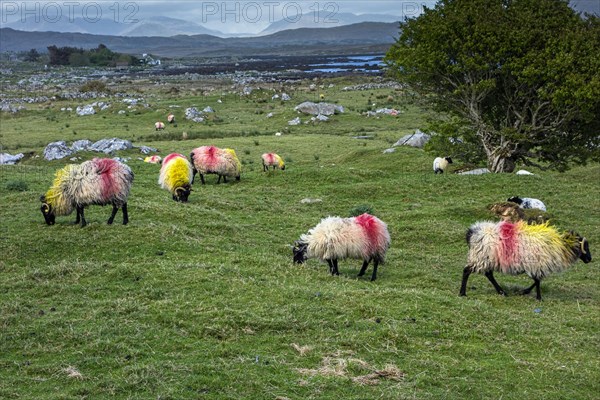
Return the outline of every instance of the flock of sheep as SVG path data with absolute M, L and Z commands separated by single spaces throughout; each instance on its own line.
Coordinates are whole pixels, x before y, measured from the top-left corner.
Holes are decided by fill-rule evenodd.
M 541 300 L 540 282 L 546 275 L 564 270 L 580 259 L 585 263 L 591 262 L 591 255 L 587 239 L 571 231 L 561 233 L 547 223 L 530 223 L 523 220 L 521 209 L 537 208 L 545 212 L 546 206 L 538 199 L 512 197 L 501 208 L 503 221 L 495 223 L 487 221 L 477 222 L 468 229 L 466 237 L 469 248 L 466 266 L 463 273 L 460 295 L 465 296 L 470 273 L 482 273 L 487 277 L 499 294 L 507 294 L 496 281 L 492 273 L 520 274 L 525 273 L 534 281 L 533 285 L 524 290 L 522 294 L 528 294 L 535 287 L 537 300 Z M 113 159 L 95 158 L 77 165 L 68 165 L 56 172 L 52 186 L 41 198 L 42 203 L 41 210 L 47 224 L 54 225 L 56 216 L 69 215 L 76 209 L 77 217 L 75 222 L 85 226 L 84 208 L 88 205 L 112 205 L 113 209 L 107 224 L 112 224 L 119 208 L 123 211 L 123 224 L 128 224 L 127 201 L 134 175 L 129 166 Z M 293 247 L 293 262 L 302 263 L 309 258 L 316 258 L 328 263 L 331 275 L 339 275 L 338 260 L 349 258 L 362 260 L 363 264 L 358 275 L 363 276 L 372 260 L 373 264 L 372 281 L 376 279 L 378 265 L 384 262 L 386 253 L 391 243 L 390 236 L 386 223 L 373 215 L 363 214 L 353 218 L 328 217 L 300 237 Z M 172 194 L 173 201 L 187 202 L 197 172 L 205 185 L 204 174 L 218 174 L 218 181 L 230 178 L 240 179 L 241 164 L 233 149 L 223 149 L 213 146 L 203 146 L 192 150 L 189 161 L 183 154 L 174 153 L 167 155 L 162 161 L 158 184 Z M 269 167 L 285 170 L 285 164 L 282 158 L 274 153 L 262 154 L 263 171 L 267 171 Z M 433 168 L 435 173 L 443 173 L 452 160 L 447 157 L 434 159 Z

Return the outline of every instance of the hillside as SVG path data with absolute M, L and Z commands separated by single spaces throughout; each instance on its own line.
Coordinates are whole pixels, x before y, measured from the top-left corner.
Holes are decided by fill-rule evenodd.
M 44 52 L 49 45 L 92 48 L 101 43 L 115 51 L 134 54 L 143 53 L 150 53 L 166 57 L 221 55 L 267 55 L 272 54 L 289 55 L 316 51 L 320 54 L 339 54 L 349 50 L 360 52 L 375 45 L 385 49 L 393 42 L 398 33 L 398 23 L 365 22 L 330 28 L 304 28 L 281 31 L 267 36 L 239 38 L 222 38 L 210 35 L 180 35 L 172 37 L 133 37 L 51 32 L 28 32 L 5 28 L 0 29 L 0 48 L 2 52 L 11 51 L 26 51 L 33 48 Z

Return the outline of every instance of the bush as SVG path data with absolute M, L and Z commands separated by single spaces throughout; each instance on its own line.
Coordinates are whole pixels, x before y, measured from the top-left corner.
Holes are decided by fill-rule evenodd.
M 87 82 L 80 87 L 80 92 L 102 92 L 106 93 L 107 91 L 106 85 L 104 82 L 97 80 L 93 80 Z

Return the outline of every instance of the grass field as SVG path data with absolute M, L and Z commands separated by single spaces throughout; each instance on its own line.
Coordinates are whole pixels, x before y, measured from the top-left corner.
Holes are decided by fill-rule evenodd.
M 463 233 L 474 221 L 492 218 L 485 206 L 513 195 L 542 198 L 559 229 L 576 229 L 589 239 L 594 257 L 600 241 L 600 165 L 595 164 L 561 173 L 535 171 L 535 176 L 498 175 L 468 176 L 432 174 L 432 156 L 417 149 L 399 147 L 394 154 L 381 153 L 403 134 L 424 126 L 425 113 L 407 106 L 398 118 L 369 119 L 358 114 L 371 106 L 401 106 L 399 94 L 387 88 L 361 92 L 342 92 L 343 81 L 334 80 L 335 87 L 310 92 L 306 81 L 289 90 L 292 102 L 271 101 L 271 90 L 256 91 L 249 99 L 218 89 L 202 95 L 181 84 L 183 94 L 170 95 L 149 85 L 140 90 L 151 106 L 119 115 L 116 99 L 110 109 L 85 118 L 58 110 L 87 102 L 54 101 L 13 115 L 1 114 L 1 139 L 4 151 L 29 153 L 20 166 L 0 166 L 0 399 L 99 399 L 103 398 L 158 399 L 596 399 L 600 390 L 600 274 L 596 260 L 542 281 L 543 302 L 516 293 L 531 283 L 529 277 L 496 275 L 510 296 L 499 297 L 484 276 L 471 276 L 466 299 L 457 296 L 467 251 Z M 50 140 L 97 139 L 118 136 L 161 149 L 162 156 L 174 151 L 187 154 L 195 147 L 207 144 L 235 148 L 243 164 L 242 181 L 216 185 L 216 176 L 209 176 L 204 187 L 197 182 L 187 204 L 176 203 L 157 184 L 159 166 L 142 163 L 136 150 L 116 154 L 128 159 L 136 175 L 129 202 L 130 225 L 105 225 L 111 209 L 95 206 L 86 209 L 87 227 L 72 226 L 75 216 L 58 217 L 56 226 L 45 226 L 38 197 L 48 189 L 55 170 L 69 161 L 46 162 L 36 157 Z M 340 261 L 340 277 L 329 276 L 326 265 L 313 260 L 302 266 L 292 264 L 291 243 L 327 215 L 348 216 L 354 208 L 366 206 L 388 224 L 393 242 L 375 283 L 357 276 L 360 260 Z M 316 100 L 323 91 L 327 100 L 343 104 L 348 111 L 323 124 L 288 127 L 285 122 L 297 116 L 292 107 L 305 99 Z M 218 118 L 203 125 L 183 122 L 182 109 L 193 105 L 215 107 Z M 259 156 L 266 151 L 276 151 L 287 160 L 287 170 L 262 173 Z M 157 135 L 152 126 L 170 110 L 176 110 L 179 125 Z M 323 200 L 312 204 L 300 203 L 304 197 Z M 357 135 L 374 136 L 371 140 L 352 139 Z

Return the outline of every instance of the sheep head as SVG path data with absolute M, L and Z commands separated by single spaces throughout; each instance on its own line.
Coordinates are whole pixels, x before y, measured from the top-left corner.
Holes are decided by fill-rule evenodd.
M 186 202 L 188 201 L 188 198 L 192 190 L 191 186 L 190 185 L 186 185 L 182 187 L 177 187 L 174 192 L 173 198 L 175 201 Z
M 589 247 L 589 243 L 585 237 L 582 238 L 578 236 L 579 242 L 579 247 L 580 253 L 579 257 L 584 263 L 588 263 L 592 261 L 592 258 L 591 253 Z
M 43 195 L 40 198 L 41 203 L 42 201 L 41 211 L 44 217 L 45 221 L 48 225 L 54 225 L 55 223 L 55 216 L 51 205 L 49 205 L 46 201 L 46 197 L 47 196 Z
M 308 244 L 300 241 L 296 241 L 294 244 L 293 251 L 293 260 L 295 263 L 302 264 L 306 261 L 307 257 L 307 248 Z

